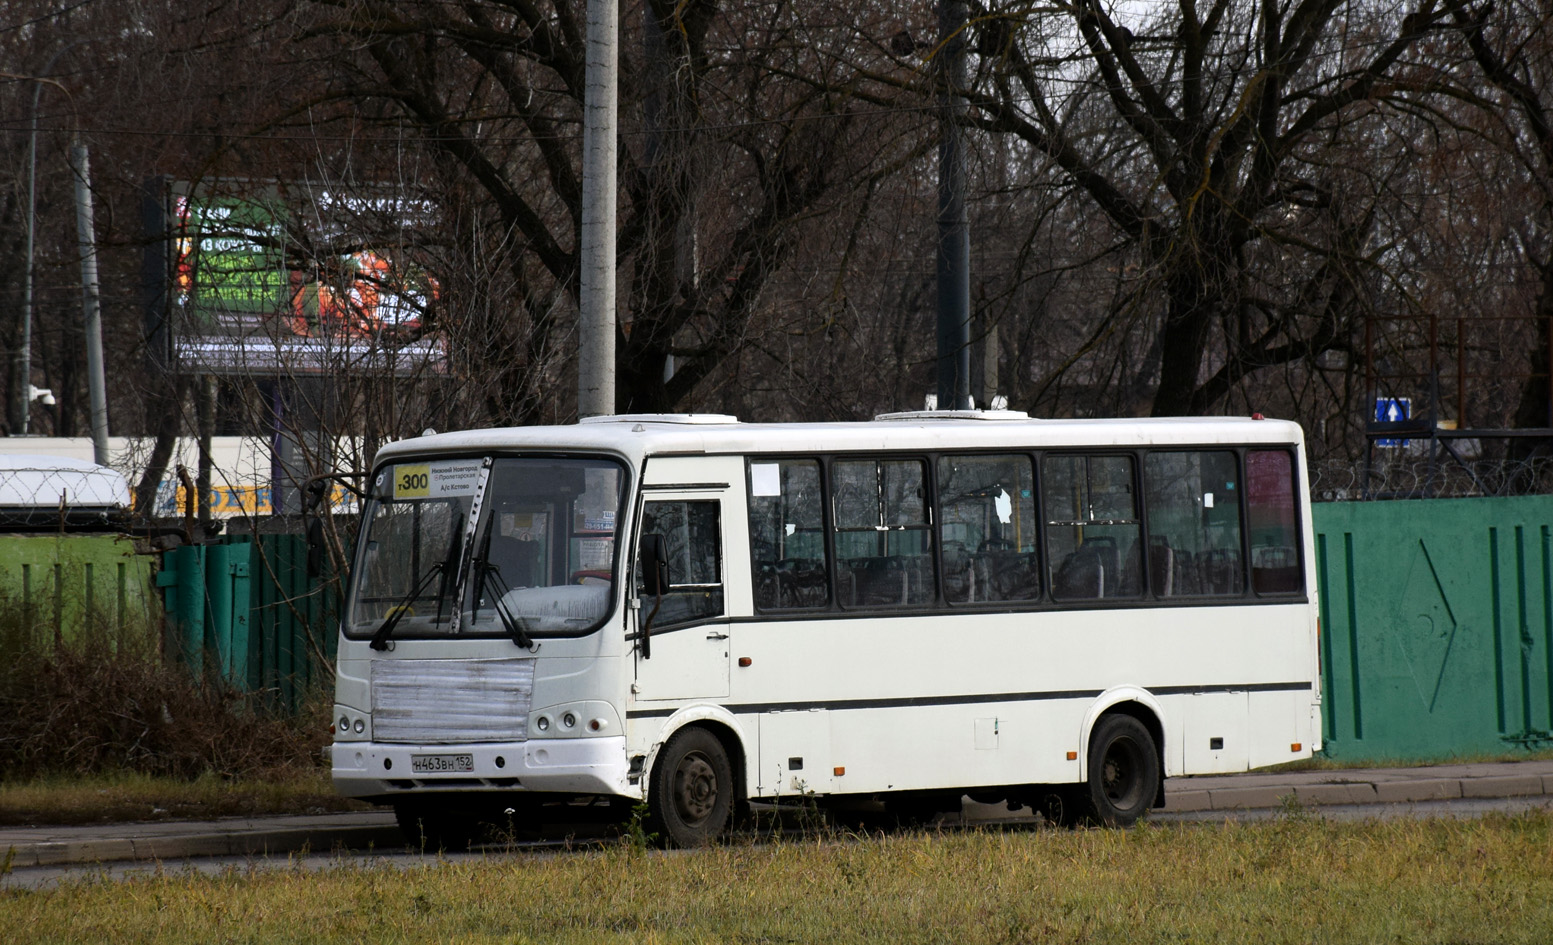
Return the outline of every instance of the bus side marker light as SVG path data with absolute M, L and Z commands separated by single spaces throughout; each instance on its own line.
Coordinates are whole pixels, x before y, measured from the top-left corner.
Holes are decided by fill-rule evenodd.
M 833 768 L 833 773 L 835 777 L 840 777 L 845 775 L 845 766 L 838 766 Z
M 749 657 L 740 657 L 737 664 L 741 667 L 748 667 L 752 665 L 752 659 Z
M 1068 751 L 1066 754 L 1066 760 L 1073 761 L 1077 760 L 1078 754 L 1076 751 Z
M 1300 752 L 1302 749 L 1302 743 L 1296 743 L 1291 743 L 1291 752 L 1296 753 Z

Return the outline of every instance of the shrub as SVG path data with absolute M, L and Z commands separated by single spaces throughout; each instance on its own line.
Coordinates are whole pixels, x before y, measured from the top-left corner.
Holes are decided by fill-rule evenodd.
M 63 641 L 37 627 L 17 605 L 0 606 L 0 770 L 8 780 L 46 775 L 130 771 L 189 779 L 210 773 L 230 779 L 317 768 L 328 734 L 329 696 L 317 692 L 304 711 L 295 714 L 266 711 L 259 696 L 237 692 L 217 679 L 199 679 L 161 652 L 161 626 L 113 628 L 93 624 Z

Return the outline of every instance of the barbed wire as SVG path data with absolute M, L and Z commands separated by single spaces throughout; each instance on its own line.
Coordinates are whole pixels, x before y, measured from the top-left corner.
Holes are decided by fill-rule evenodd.
M 1398 457 L 1378 456 L 1369 461 L 1344 459 L 1317 461 L 1310 463 L 1311 498 L 1313 502 L 1362 501 L 1397 499 L 1525 496 L 1553 493 L 1553 457 L 1543 456 L 1529 458 L 1456 460 L 1446 456 L 1435 460 L 1413 456 Z
M 15 530 L 69 530 L 117 528 L 127 523 L 130 500 L 129 486 L 123 476 L 112 470 L 84 463 L 59 466 L 23 463 L 0 467 L 0 528 Z

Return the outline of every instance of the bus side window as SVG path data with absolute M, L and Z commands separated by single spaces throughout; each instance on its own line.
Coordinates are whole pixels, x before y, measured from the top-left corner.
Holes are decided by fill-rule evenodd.
M 1133 458 L 1125 455 L 1047 455 L 1042 462 L 1042 493 L 1047 523 L 1046 534 L 1049 576 L 1053 597 L 1058 600 L 1082 600 L 1138 597 L 1141 586 L 1138 512 L 1133 487 Z
M 1037 555 L 1032 463 L 1026 456 L 944 456 L 937 462 L 944 589 L 947 600 L 953 603 L 978 603 L 1037 599 L 1041 591 L 1041 578 Z
M 1158 597 L 1239 595 L 1244 593 L 1244 570 L 1242 566 L 1238 471 L 1233 451 L 1151 452 L 1145 460 L 1145 494 L 1149 519 L 1149 567 L 1151 588 Z
M 830 602 L 829 581 L 823 528 L 820 466 L 815 460 L 750 460 L 749 524 L 751 539 L 751 560 L 755 607 L 761 611 L 826 607 Z
M 831 466 L 838 595 L 843 606 L 888 607 L 921 606 L 935 600 L 932 539 L 927 515 L 925 463 L 919 460 L 866 460 L 839 460 Z
M 1286 450 L 1253 450 L 1246 453 L 1248 528 L 1251 540 L 1252 587 L 1259 594 L 1301 593 L 1304 588 L 1296 510 L 1292 456 Z
M 643 608 L 659 607 L 653 626 L 661 627 L 721 616 L 724 598 L 721 570 L 719 501 L 654 501 L 645 503 L 641 535 L 656 534 L 662 536 L 669 573 L 669 587 L 659 606 L 655 599 L 643 596 Z M 636 587 L 644 586 L 639 561 Z

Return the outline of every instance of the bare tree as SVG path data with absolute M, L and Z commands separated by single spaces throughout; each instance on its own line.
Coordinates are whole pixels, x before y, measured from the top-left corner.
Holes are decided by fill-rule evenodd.
M 1333 0 L 1249 6 L 1218 0 L 1204 9 L 1189 0 L 1135 14 L 1091 0 L 1079 0 L 1048 15 L 1026 15 L 1021 8 L 986 7 L 980 13 L 984 69 L 979 86 L 967 91 L 975 105 L 974 126 L 1021 140 L 1084 202 L 1083 218 L 1103 220 L 1113 248 L 1111 266 L 1137 266 L 1137 276 L 1092 328 L 1100 335 L 1136 318 L 1148 321 L 1159 370 L 1150 408 L 1155 415 L 1213 413 L 1242 382 L 1262 368 L 1309 360 L 1346 341 L 1361 301 L 1372 215 L 1367 198 L 1355 199 L 1346 186 L 1378 117 L 1432 93 L 1436 72 L 1416 55 L 1422 42 L 1449 29 L 1460 2 L 1425 0 L 1403 17 Z

